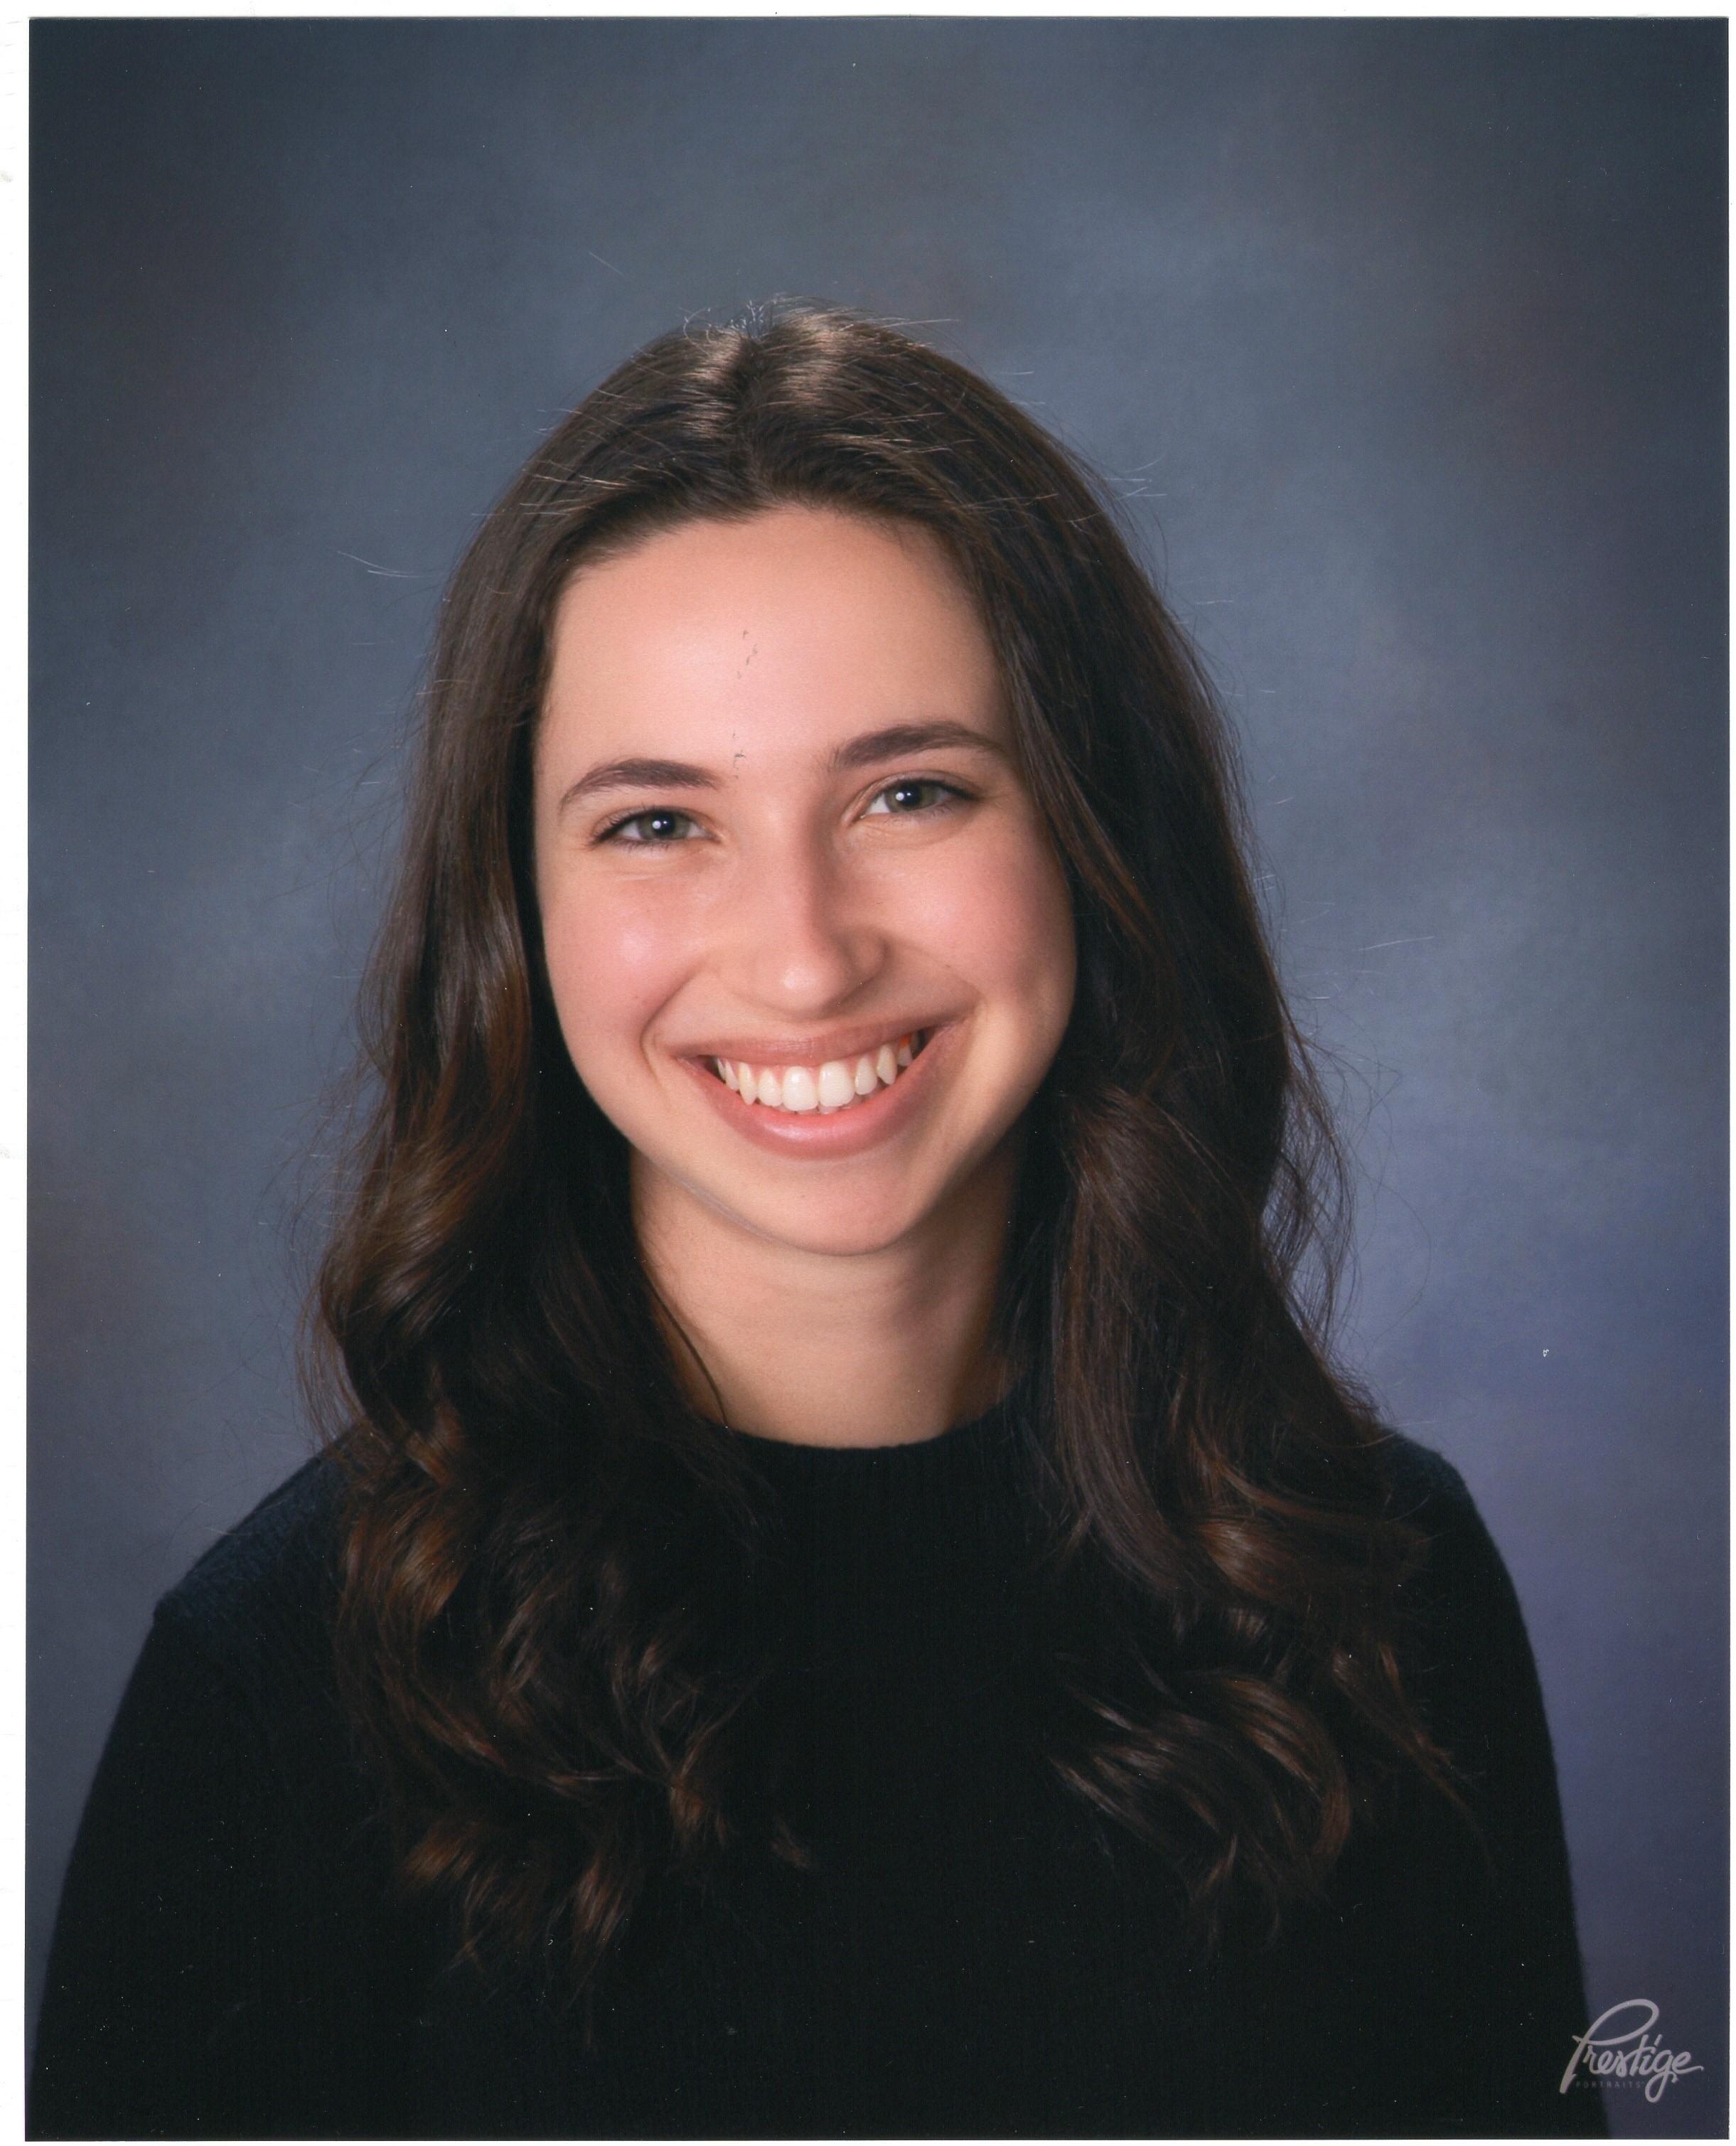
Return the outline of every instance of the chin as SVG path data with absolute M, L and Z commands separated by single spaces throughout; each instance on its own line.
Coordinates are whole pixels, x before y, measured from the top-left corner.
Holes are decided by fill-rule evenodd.
M 911 1204 L 907 1195 L 883 1203 L 846 1196 L 738 1202 L 712 1199 L 708 1202 L 720 1215 L 748 1234 L 803 1254 L 841 1257 L 864 1256 L 890 1249 L 919 1229 L 929 1212 L 925 1207 Z
M 746 1170 L 698 1144 L 684 1153 L 636 1144 L 636 1207 L 642 1225 L 655 1215 L 657 1227 L 680 1230 L 683 1209 L 706 1238 L 717 1230 L 801 1256 L 861 1257 L 879 1254 L 939 1231 L 935 1244 L 944 1245 L 986 1194 L 997 1211 L 1003 1200 L 995 1184 L 1015 1159 L 1011 1139 L 980 1128 L 975 1139 L 960 1139 L 946 1158 L 917 1149 L 809 1165 L 773 1157 L 764 1170 L 752 1161 Z M 708 1256 L 729 1260 L 729 1253 L 715 1243 Z

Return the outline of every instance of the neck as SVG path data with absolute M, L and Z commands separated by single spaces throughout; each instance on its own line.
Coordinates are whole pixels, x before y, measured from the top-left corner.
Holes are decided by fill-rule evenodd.
M 841 1446 L 902 1445 L 930 1438 L 990 1407 L 1005 1386 L 1005 1372 L 990 1345 L 995 1307 L 1011 1209 L 1016 1159 L 1010 1147 L 910 1237 L 869 1252 L 826 1254 L 766 1240 L 635 1166 L 634 1209 L 641 1248 L 656 1287 L 676 1322 L 671 1344 L 691 1400 L 708 1415 L 721 1411 L 731 1428 L 799 1444 Z

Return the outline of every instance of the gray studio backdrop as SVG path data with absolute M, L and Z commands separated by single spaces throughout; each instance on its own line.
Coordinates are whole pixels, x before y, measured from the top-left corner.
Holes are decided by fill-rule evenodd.
M 1362 1161 L 1359 1290 L 1349 1341 L 1394 1419 L 1462 1467 L 1513 1567 L 1541 1664 L 1561 1766 L 1594 2011 L 1634 1996 L 1702 2070 L 1649 2106 L 1636 2089 L 1608 2095 L 1622 2132 L 1721 2133 L 1725 2126 L 1724 25 L 1710 22 L 41 22 L 33 29 L 34 566 L 31 1875 L 33 1993 L 68 1845 L 102 1739 L 157 1595 L 304 1455 L 292 1375 L 296 1208 L 391 836 L 397 741 L 441 581 L 481 512 L 541 432 L 603 372 L 651 334 L 782 292 L 843 301 L 926 327 L 1110 475 L 1144 531 L 1175 606 L 1201 640 L 1244 743 L 1288 976 L 1342 1071 Z

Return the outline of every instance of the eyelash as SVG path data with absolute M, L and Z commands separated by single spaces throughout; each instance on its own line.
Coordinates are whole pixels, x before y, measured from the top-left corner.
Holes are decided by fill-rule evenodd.
M 875 794 L 872 804 L 899 790 L 924 790 L 941 791 L 943 801 L 935 806 L 917 808 L 907 813 L 877 815 L 874 816 L 915 817 L 925 811 L 947 811 L 958 803 L 968 801 L 970 793 L 957 784 L 936 777 L 903 777 L 882 786 Z
M 927 806 L 918 806 L 906 812 L 874 814 L 877 816 L 914 818 L 929 813 L 943 812 L 969 799 L 970 793 L 954 782 L 934 777 L 904 777 L 883 785 L 874 795 L 873 804 L 901 789 L 940 791 L 940 801 Z M 600 843 L 614 841 L 635 824 L 660 819 L 670 819 L 692 823 L 692 816 L 677 807 L 643 808 L 623 816 L 601 830 L 596 839 Z M 643 837 L 624 843 L 623 847 L 671 848 L 691 837 Z
M 613 841 L 627 828 L 640 822 L 661 819 L 671 819 L 691 822 L 692 816 L 676 808 L 662 807 L 644 809 L 626 815 L 600 831 L 596 837 L 598 843 Z M 676 837 L 645 837 L 623 846 L 638 847 L 665 847 L 676 846 Z

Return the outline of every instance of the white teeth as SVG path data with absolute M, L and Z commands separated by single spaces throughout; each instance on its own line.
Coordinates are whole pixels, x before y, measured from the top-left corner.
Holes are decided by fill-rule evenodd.
M 902 1070 L 913 1063 L 919 1031 L 881 1046 L 875 1053 L 861 1055 L 852 1066 L 843 1060 L 826 1061 L 816 1069 L 803 1066 L 756 1068 L 746 1061 L 711 1061 L 718 1076 L 747 1102 L 802 1114 L 817 1110 L 828 1113 L 847 1107 L 895 1083 Z
M 827 1061 L 820 1068 L 817 1099 L 820 1105 L 829 1110 L 835 1110 L 854 1100 L 856 1092 L 851 1069 L 841 1061 Z
M 806 1067 L 792 1066 L 784 1071 L 781 1085 L 781 1106 L 787 1111 L 804 1113 L 815 1110 L 825 1098 L 823 1092 L 817 1091 L 814 1075 Z M 820 1090 L 823 1091 L 825 1068 L 821 1070 Z

